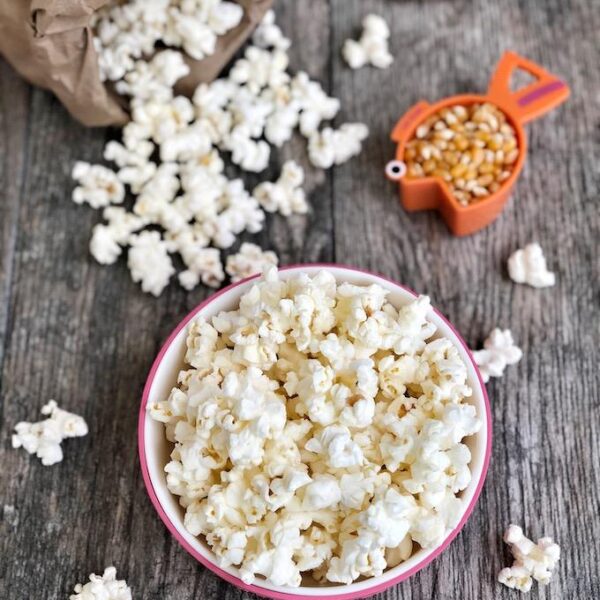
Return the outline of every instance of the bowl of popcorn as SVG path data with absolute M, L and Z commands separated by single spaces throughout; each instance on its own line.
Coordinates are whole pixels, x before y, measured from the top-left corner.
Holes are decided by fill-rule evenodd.
M 374 594 L 413 575 L 439 555 L 459 532 L 473 510 L 485 478 L 491 449 L 491 419 L 486 391 L 468 349 L 452 325 L 431 306 L 429 299 L 383 277 L 348 267 L 329 265 L 305 265 L 280 269 L 270 267 L 262 274 L 227 287 L 194 309 L 173 332 L 156 358 L 145 387 L 139 417 L 139 449 L 145 485 L 157 512 L 179 543 L 199 562 L 238 587 L 270 598 L 291 599 L 302 597 L 349 599 Z
M 566 100 L 569 95 L 569 89 L 566 84 L 537 65 L 512 52 L 506 52 L 499 63 L 485 95 L 467 94 L 444 99 L 432 105 L 424 101 L 417 103 L 398 121 L 392 133 L 392 140 L 398 143 L 395 159 L 386 166 L 386 177 L 400 184 L 402 205 L 409 211 L 438 210 L 453 233 L 460 236 L 474 233 L 494 221 L 501 212 L 524 165 L 527 146 L 524 124 L 546 113 Z M 519 70 L 525 71 L 535 80 L 530 85 L 516 91 L 510 88 L 512 75 Z

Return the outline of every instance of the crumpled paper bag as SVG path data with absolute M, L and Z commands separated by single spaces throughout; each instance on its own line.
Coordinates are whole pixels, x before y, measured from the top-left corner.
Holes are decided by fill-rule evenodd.
M 0 0 L 0 53 L 21 75 L 34 84 L 52 91 L 76 119 L 89 126 L 123 125 L 129 118 L 126 109 L 126 102 L 100 81 L 96 55 L 89 26 L 90 18 L 94 11 L 106 4 L 108 0 Z M 200 82 L 212 81 L 246 40 L 274 0 L 235 0 L 245 8 L 244 18 L 241 24 L 219 39 L 215 54 L 201 61 L 187 60 L 191 70 L 190 75 L 178 82 L 177 91 L 189 95 Z

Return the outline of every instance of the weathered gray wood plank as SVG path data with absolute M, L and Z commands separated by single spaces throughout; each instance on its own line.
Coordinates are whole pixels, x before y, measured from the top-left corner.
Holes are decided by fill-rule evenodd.
M 565 550 L 557 575 L 548 589 L 532 590 L 531 599 L 600 598 L 600 480 L 600 397 L 598 307 L 600 296 L 600 180 L 598 36 L 600 17 L 597 2 L 576 0 L 523 3 L 518 0 L 433 1 L 361 0 L 279 0 L 277 8 L 283 29 L 296 41 L 291 51 L 292 68 L 307 70 L 343 101 L 341 120 L 365 121 L 372 130 L 362 157 L 328 174 L 309 169 L 307 184 L 314 210 L 308 217 L 270 217 L 260 243 L 277 251 L 284 263 L 333 260 L 379 271 L 432 296 L 472 345 L 479 344 L 493 326 L 511 327 L 526 356 L 522 362 L 489 386 L 494 420 L 493 460 L 483 496 L 470 522 L 448 550 L 422 573 L 378 597 L 385 600 L 512 598 L 515 594 L 495 584 L 495 573 L 510 560 L 499 535 L 509 521 L 520 523 L 533 535 L 554 534 Z M 136 600 L 250 598 L 203 569 L 173 541 L 154 513 L 143 488 L 136 451 L 137 409 L 145 375 L 162 341 L 183 315 L 210 292 L 202 288 L 188 294 L 173 284 L 159 300 L 142 294 L 130 280 L 124 263 L 105 269 L 89 259 L 86 242 L 99 214 L 70 203 L 70 170 L 75 159 L 99 161 L 107 131 L 81 128 L 47 93 L 29 90 L 4 64 L 0 70 L 0 180 L 4 186 L 0 204 L 0 461 L 0 597 L 12 600 L 65 599 L 75 583 L 113 563 L 133 587 Z M 575 94 L 565 106 L 530 126 L 529 162 L 503 218 L 484 231 L 467 239 L 452 239 L 436 214 L 406 214 L 398 204 L 396 191 L 381 174 L 394 149 L 387 135 L 398 117 L 420 98 L 434 101 L 451 94 L 484 89 L 503 49 L 515 49 L 567 79 Z M 85 416 L 91 428 L 89 437 L 66 443 L 65 462 L 50 469 L 10 446 L 10 433 L 16 421 L 36 418 L 39 409 L 50 397 Z M 338 54 L 344 39 L 357 34 L 361 18 L 370 11 L 385 15 L 392 26 L 395 64 L 389 71 L 349 70 Z M 518 246 L 537 238 L 559 276 L 556 288 L 539 291 L 511 284 L 505 271 L 506 257 Z M 268 176 L 274 179 L 286 157 L 306 162 L 305 141 L 299 139 L 274 158 Z M 246 178 L 250 188 L 258 179 Z
M 0 199 L 0 365 L 2 362 L 5 337 L 8 324 L 8 311 L 10 296 L 11 276 L 17 233 L 16 221 L 17 217 L 19 193 L 25 176 L 24 167 L 27 150 L 28 129 L 27 124 L 29 88 L 6 63 L 0 63 L 0 157 L 0 182 L 2 189 Z

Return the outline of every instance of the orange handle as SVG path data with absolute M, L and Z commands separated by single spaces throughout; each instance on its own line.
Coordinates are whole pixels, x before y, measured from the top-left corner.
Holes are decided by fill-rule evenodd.
M 526 123 L 548 112 L 562 103 L 569 97 L 570 91 L 567 85 L 561 80 L 548 72 L 538 65 L 513 52 L 506 52 L 502 57 L 492 78 L 488 90 L 488 95 L 492 101 L 511 110 L 521 123 Z M 536 78 L 535 82 L 515 92 L 510 91 L 510 81 L 513 74 L 518 69 L 523 70 Z
M 392 131 L 391 138 L 393 141 L 398 143 L 402 141 L 411 127 L 418 121 L 420 117 L 431 105 L 424 101 L 420 101 L 408 110 L 397 123 Z

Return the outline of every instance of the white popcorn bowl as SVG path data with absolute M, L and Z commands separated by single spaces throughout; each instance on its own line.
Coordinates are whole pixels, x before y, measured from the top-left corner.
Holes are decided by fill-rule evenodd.
M 189 313 L 170 335 L 153 363 L 143 393 L 138 422 L 138 445 L 143 476 L 148 494 L 161 519 L 183 548 L 203 565 L 225 580 L 242 589 L 264 597 L 280 600 L 296 600 L 300 598 L 315 598 L 333 600 L 349 600 L 368 597 L 408 578 L 433 561 L 456 537 L 473 511 L 485 480 L 491 452 L 491 416 L 488 398 L 482 379 L 466 344 L 451 324 L 433 307 L 427 317 L 437 326 L 439 334 L 448 338 L 454 343 L 467 366 L 469 384 L 474 392 L 469 400 L 475 407 L 482 424 L 480 431 L 466 440 L 472 455 L 471 464 L 472 479 L 469 485 L 460 495 L 463 501 L 463 511 L 458 525 L 448 533 L 441 544 L 434 548 L 418 550 L 406 561 L 385 571 L 381 576 L 360 580 L 348 585 L 303 585 L 297 588 L 275 586 L 258 577 L 251 586 L 240 580 L 238 568 L 218 566 L 216 557 L 205 540 L 192 535 L 184 528 L 184 512 L 176 497 L 167 488 L 164 467 L 168 462 L 172 446 L 165 438 L 163 423 L 155 421 L 147 414 L 146 407 L 149 402 L 165 399 L 176 384 L 178 372 L 183 368 L 188 324 L 198 315 L 210 317 L 224 310 L 233 310 L 239 306 L 239 299 L 255 282 L 258 275 L 227 287 L 210 297 Z M 284 279 L 301 272 L 313 275 L 324 268 L 332 273 L 337 281 L 363 285 L 377 284 L 390 291 L 388 298 L 392 304 L 399 306 L 407 303 L 417 296 L 413 291 L 381 276 L 350 267 L 328 264 L 310 264 L 282 268 L 279 275 Z

